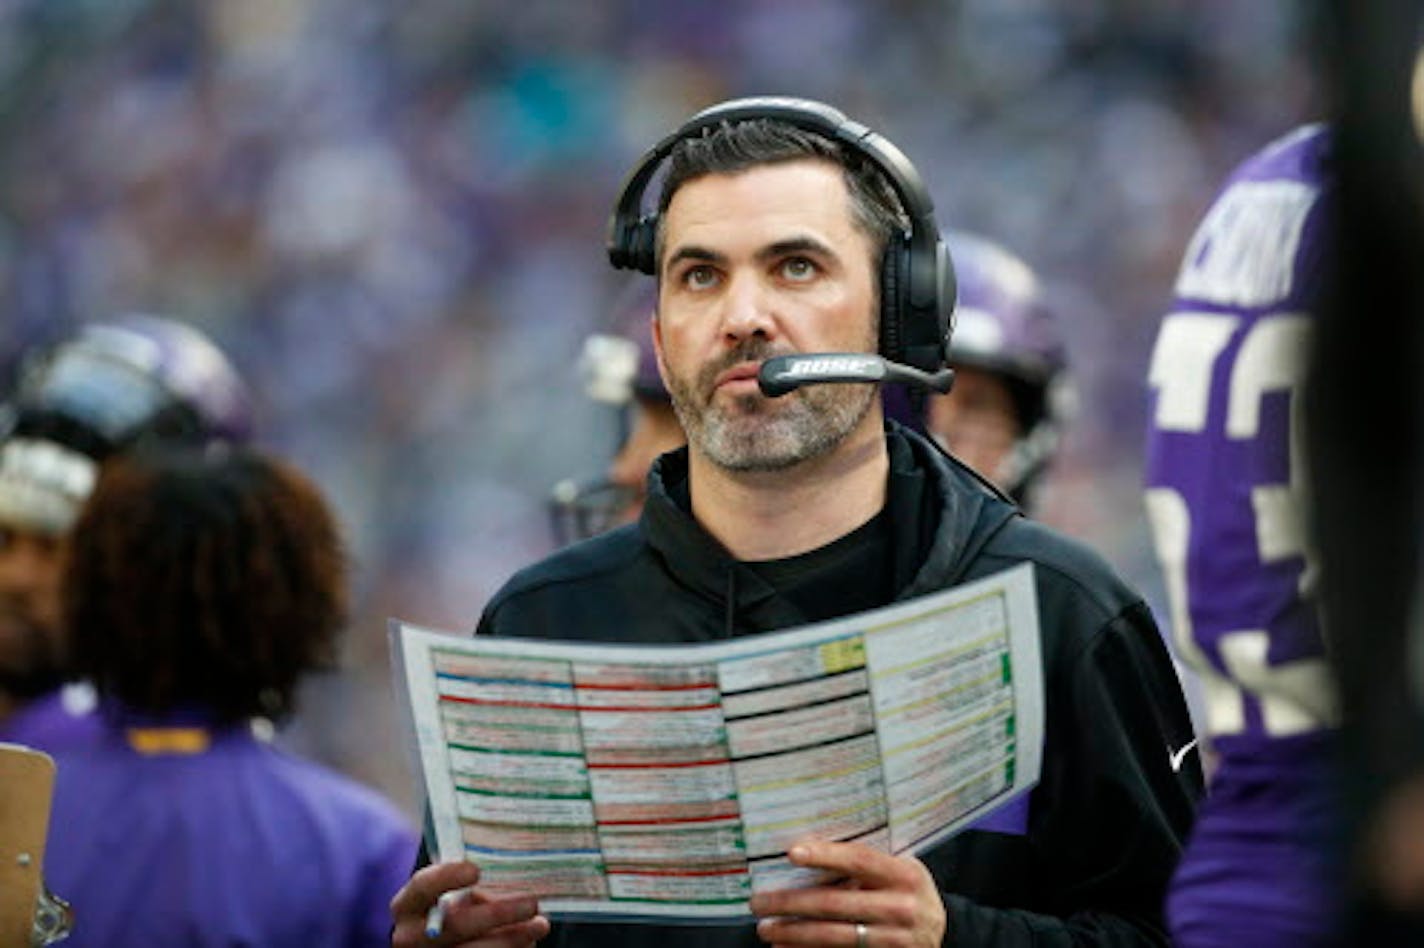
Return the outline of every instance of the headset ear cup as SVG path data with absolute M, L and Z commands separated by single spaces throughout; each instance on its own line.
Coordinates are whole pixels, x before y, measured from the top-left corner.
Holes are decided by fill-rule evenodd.
M 936 275 L 939 291 L 936 308 L 937 328 L 940 344 L 940 364 L 947 364 L 949 348 L 956 325 L 958 286 L 957 276 L 953 261 L 943 237 L 936 242 Z
M 881 355 L 891 361 L 902 362 L 905 351 L 905 304 L 904 295 L 907 275 L 904 271 L 908 257 L 902 238 L 897 235 L 890 238 L 881 262 L 880 286 L 880 321 L 879 344 Z
M 649 275 L 654 275 L 656 270 L 657 214 L 650 214 L 642 217 L 634 226 L 630 235 L 630 265 L 637 270 Z

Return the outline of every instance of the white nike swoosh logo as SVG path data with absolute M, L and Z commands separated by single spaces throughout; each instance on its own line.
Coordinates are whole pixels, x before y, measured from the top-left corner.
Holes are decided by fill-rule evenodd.
M 1195 738 L 1189 742 L 1178 750 L 1174 751 L 1168 745 L 1169 759 L 1169 763 L 1173 772 L 1179 772 L 1187 754 L 1196 747 L 1198 740 Z

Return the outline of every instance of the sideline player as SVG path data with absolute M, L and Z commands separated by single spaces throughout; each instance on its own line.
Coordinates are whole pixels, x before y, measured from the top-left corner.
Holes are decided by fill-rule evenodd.
M 49 750 L 58 765 L 45 875 L 75 906 L 74 947 L 260 945 L 269 948 L 351 948 L 384 944 L 389 933 L 387 902 L 407 874 L 416 834 L 402 813 L 369 788 L 280 748 L 271 739 L 272 728 L 293 713 L 299 683 L 307 672 L 332 665 L 348 608 L 345 560 L 337 524 L 317 488 L 293 468 L 244 447 L 221 444 L 202 447 L 151 442 L 108 460 L 70 535 L 63 587 L 63 614 L 74 671 L 93 683 L 99 702 L 87 729 Z
M 130 313 L 106 322 L 90 324 L 52 347 L 29 354 L 15 389 L 0 410 L 0 740 L 47 747 L 88 704 L 83 689 L 61 689 L 66 670 L 59 626 L 59 586 L 66 536 L 96 479 L 101 462 L 140 443 L 159 439 L 199 443 L 246 440 L 253 433 L 251 401 L 245 385 L 223 353 L 204 335 L 178 321 Z
M 1218 765 L 1170 895 L 1169 916 L 1175 940 L 1184 948 L 1215 946 L 1310 946 L 1330 943 L 1337 909 L 1332 869 L 1338 814 L 1332 766 L 1338 713 L 1316 610 L 1316 560 L 1307 544 L 1300 394 L 1319 283 L 1331 191 L 1325 182 L 1330 140 L 1324 127 L 1308 125 L 1274 142 L 1238 167 L 1202 220 L 1184 255 L 1173 308 L 1161 324 L 1148 375 L 1154 398 L 1147 451 L 1146 504 L 1169 595 L 1173 636 L 1180 657 L 1198 672 L 1203 687 L 1209 740 Z
M 601 476 L 585 479 L 566 479 L 556 484 L 551 493 L 550 512 L 556 541 L 561 545 L 592 536 L 637 519 L 643 507 L 648 470 L 659 455 L 682 446 L 686 440 L 658 371 L 650 337 L 642 343 L 630 335 L 595 334 L 586 339 L 579 365 L 586 379 L 586 391 L 590 399 L 615 406 L 622 412 L 618 449 Z M 647 333 L 645 321 L 639 325 Z
M 990 479 L 1030 514 L 1034 508 L 1035 490 L 1054 457 L 1068 409 L 1067 362 L 1061 334 L 1035 274 L 1024 261 L 999 244 L 976 234 L 953 230 L 944 236 L 955 266 L 959 292 L 948 362 L 956 371 L 951 393 L 929 397 L 925 428 L 955 456 Z

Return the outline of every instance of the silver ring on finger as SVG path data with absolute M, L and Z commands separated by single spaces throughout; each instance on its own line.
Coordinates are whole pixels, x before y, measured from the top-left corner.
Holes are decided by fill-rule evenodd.
M 868 927 L 863 923 L 856 923 L 855 928 L 856 940 L 855 942 L 856 948 L 868 948 Z

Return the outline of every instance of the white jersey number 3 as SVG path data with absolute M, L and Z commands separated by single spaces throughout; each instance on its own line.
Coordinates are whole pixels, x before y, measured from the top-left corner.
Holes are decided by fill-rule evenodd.
M 1309 658 L 1271 665 L 1268 655 L 1270 640 L 1267 630 L 1249 628 L 1227 631 L 1216 639 L 1220 665 L 1211 661 L 1194 638 L 1188 594 L 1187 566 L 1192 527 L 1190 510 L 1181 494 L 1171 487 L 1148 488 L 1145 502 L 1170 601 L 1173 637 L 1181 658 L 1202 674 L 1209 732 L 1219 737 L 1244 731 L 1248 695 L 1260 702 L 1262 725 L 1270 736 L 1285 736 L 1332 725 L 1339 719 L 1333 688 L 1324 659 Z M 1316 559 L 1307 544 L 1305 532 L 1305 486 L 1298 390 L 1303 377 L 1310 326 L 1306 316 L 1286 313 L 1263 316 L 1248 329 L 1230 369 L 1225 424 L 1227 439 L 1244 440 L 1258 437 L 1262 396 L 1272 391 L 1290 391 L 1290 457 L 1288 482 L 1252 485 L 1251 494 L 1258 554 L 1263 564 L 1298 555 L 1306 562 L 1299 581 L 1301 595 L 1309 596 L 1316 577 Z M 1208 422 L 1212 379 L 1216 364 L 1242 323 L 1241 317 L 1220 313 L 1180 312 L 1165 318 L 1151 360 L 1149 383 L 1159 391 L 1154 422 L 1159 431 L 1203 432 Z

